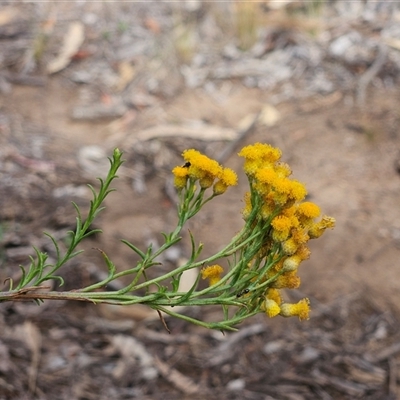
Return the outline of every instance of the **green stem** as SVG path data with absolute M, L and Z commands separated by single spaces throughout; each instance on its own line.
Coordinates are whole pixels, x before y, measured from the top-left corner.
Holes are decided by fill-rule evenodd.
M 105 181 L 100 179 L 101 184 L 99 192 L 97 195 L 92 188 L 94 198 L 91 202 L 90 209 L 86 220 L 82 226 L 81 218 L 78 210 L 77 224 L 77 228 L 72 237 L 72 241 L 64 256 L 60 259 L 57 262 L 46 275 L 40 277 L 35 281 L 34 286 L 39 285 L 45 281 L 50 279 L 58 269 L 74 256 L 74 252 L 79 243 L 87 236 L 87 232 L 98 213 L 102 210 L 101 205 L 107 196 L 112 190 L 109 188 L 112 182 L 117 176 L 117 171 L 123 162 L 121 159 L 122 154 L 118 149 L 114 150 L 113 158 L 109 159 L 111 165 Z
M 227 256 L 231 254 L 239 249 L 250 239 L 246 239 L 246 241 L 242 242 L 238 245 L 234 246 L 235 243 L 240 240 L 240 238 L 246 234 L 246 231 L 243 230 L 237 235 L 235 237 L 224 249 L 210 257 L 200 261 L 190 264 L 191 265 L 186 264 L 171 271 L 161 276 L 148 281 L 142 283 L 136 286 L 131 288 L 131 290 L 138 290 L 145 287 L 155 284 L 164 280 L 187 270 L 195 268 L 203 265 L 208 264 L 216 260 Z

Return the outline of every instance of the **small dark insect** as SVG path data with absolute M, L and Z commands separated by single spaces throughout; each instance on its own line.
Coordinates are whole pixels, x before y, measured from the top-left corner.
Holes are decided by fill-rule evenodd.
M 190 162 L 187 162 L 181 167 L 188 168 L 192 165 L 191 164 Z
M 249 293 L 250 290 L 247 288 L 241 291 L 242 292 L 237 293 L 236 297 L 239 298 L 245 294 Z

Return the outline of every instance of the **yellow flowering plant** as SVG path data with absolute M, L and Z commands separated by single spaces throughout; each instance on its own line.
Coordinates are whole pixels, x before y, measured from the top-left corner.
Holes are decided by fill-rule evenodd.
M 310 302 L 306 298 L 293 305 L 282 300 L 281 289 L 296 289 L 301 282 L 297 274 L 300 263 L 309 258 L 310 254 L 307 244 L 310 239 L 317 238 L 328 228 L 334 228 L 335 221 L 332 217 L 320 216 L 320 209 L 316 204 L 305 201 L 306 191 L 304 184 L 290 178 L 291 171 L 288 165 L 280 161 L 281 151 L 267 144 L 258 143 L 244 147 L 238 154 L 244 158 L 244 168 L 249 184 L 249 191 L 245 194 L 242 214 L 244 221 L 243 227 L 222 250 L 206 258 L 201 258 L 202 244 L 197 245 L 191 233 L 191 255 L 185 264 L 154 278 L 148 278 L 147 270 L 155 265 L 160 254 L 181 240 L 180 234 L 186 222 L 193 217 L 209 202 L 215 197 L 223 194 L 229 187 L 237 185 L 237 176 L 235 172 L 193 149 L 185 150 L 183 154 L 183 165 L 173 168 L 174 183 L 179 195 L 177 228 L 172 232 L 164 235 L 164 243 L 156 251 L 150 246 L 145 252 L 126 240 L 121 240 L 139 256 L 139 262 L 132 268 L 119 270 L 105 253 L 101 251 L 108 269 L 108 276 L 103 280 L 82 288 L 69 291 L 51 291 L 46 285 L 46 281 L 57 280 L 62 288 L 63 280 L 56 272 L 81 252 L 76 250 L 80 242 L 95 231 L 88 229 L 101 209 L 104 199 L 112 191 L 110 187 L 122 162 L 122 154 L 117 148 L 110 160 L 110 170 L 105 180 L 101 179 L 98 192 L 91 186 L 93 197 L 87 218 L 83 220 L 79 208 L 75 205 L 78 216 L 75 230 L 70 232 L 70 244 L 66 252 L 62 253 L 56 239 L 49 235 L 55 247 L 57 258 L 55 264 L 47 263 L 47 254 L 35 249 L 37 257 L 32 259 L 29 267 L 21 267 L 22 277 L 15 284 L 11 278 L 7 279 L 9 289 L 0 293 L 0 301 L 29 300 L 40 302 L 47 299 L 63 299 L 120 305 L 145 304 L 157 311 L 165 325 L 163 313 L 212 329 L 233 330 L 244 320 L 258 313 L 264 313 L 269 317 L 280 315 L 284 317 L 296 316 L 302 320 L 309 318 Z M 214 306 L 222 306 L 221 322 L 206 322 L 189 316 L 173 307 Z M 195 269 L 199 271 L 192 287 L 186 292 L 179 291 L 182 274 L 189 269 Z M 124 288 L 114 291 L 105 290 L 107 284 L 121 277 L 130 277 L 130 281 Z M 202 279 L 207 280 L 206 287 L 199 285 Z M 226 270 L 219 264 L 228 264 Z

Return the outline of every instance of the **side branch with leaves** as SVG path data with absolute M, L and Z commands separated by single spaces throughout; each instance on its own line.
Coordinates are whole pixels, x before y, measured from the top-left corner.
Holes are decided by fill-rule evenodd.
M 332 217 L 324 216 L 318 220 L 320 209 L 316 204 L 305 201 L 306 190 L 303 184 L 290 178 L 291 171 L 288 165 L 279 161 L 281 156 L 280 150 L 267 144 L 257 143 L 243 148 L 238 155 L 245 159 L 244 167 L 249 183 L 249 190 L 245 196 L 245 206 L 242 211 L 244 225 L 240 232 L 220 251 L 208 258 L 201 259 L 202 245 L 197 246 L 191 234 L 191 255 L 186 263 L 167 273 L 148 279 L 146 271 L 157 264 L 157 257 L 182 239 L 180 234 L 186 222 L 197 214 L 205 204 L 237 184 L 237 176 L 235 172 L 193 149 L 183 151 L 184 164 L 173 169 L 174 181 L 179 197 L 177 226 L 173 232 L 163 235 L 164 243 L 155 251 L 150 247 L 144 251 L 126 240 L 121 241 L 140 257 L 137 265 L 130 269 L 118 270 L 108 255 L 100 250 L 108 270 L 107 278 L 80 289 L 68 291 L 51 291 L 48 282 L 57 281 L 61 289 L 65 282 L 58 272 L 67 262 L 81 253 L 78 246 L 86 237 L 101 230 L 91 230 L 90 226 L 103 207 L 104 199 L 114 190 L 110 187 L 122 162 L 122 152 L 115 148 L 106 179 L 99 178 L 100 187 L 97 191 L 89 184 L 93 197 L 87 217 L 83 218 L 78 206 L 73 203 L 77 213 L 75 230 L 68 232 L 70 239 L 69 245 L 65 252 L 61 251 L 56 239 L 47 233 L 55 248 L 57 262 L 49 264 L 47 254 L 35 248 L 36 255 L 27 267 L 20 266 L 23 274 L 17 283 L 10 278 L 6 279 L 8 290 L 0 291 L 0 301 L 34 301 L 39 304 L 45 300 L 70 300 L 119 305 L 144 304 L 158 311 L 160 316 L 164 313 L 210 329 L 232 330 L 246 318 L 261 312 L 270 317 L 280 315 L 285 317 L 297 316 L 301 319 L 308 319 L 310 307 L 308 298 L 292 305 L 283 301 L 280 290 L 297 288 L 300 283 L 297 270 L 301 262 L 311 255 L 306 243 L 311 239 L 320 237 L 326 229 L 334 227 L 335 221 Z M 188 316 L 181 312 L 172 310 L 171 306 L 205 306 L 218 305 L 222 308 L 221 322 L 208 323 Z M 200 269 L 197 278 L 188 292 L 179 292 L 179 285 L 183 272 L 195 268 Z M 115 291 L 104 290 L 109 283 L 121 277 L 129 277 L 127 286 Z M 208 279 L 207 288 L 199 289 L 200 279 Z M 227 271 L 220 265 L 225 259 L 229 267 Z

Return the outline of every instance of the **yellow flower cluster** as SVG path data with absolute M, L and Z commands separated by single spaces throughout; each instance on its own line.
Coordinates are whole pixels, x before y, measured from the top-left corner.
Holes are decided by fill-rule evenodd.
M 281 152 L 280 150 L 269 145 L 270 144 L 255 143 L 254 145 L 246 146 L 240 151 L 239 156 L 244 157 L 245 159 L 244 170 L 247 175 L 251 176 L 255 176 L 256 173 L 266 165 L 272 165 L 281 158 Z
M 201 271 L 202 279 L 208 279 L 209 281 L 209 285 L 211 286 L 215 284 L 220 281 L 221 277 L 221 275 L 223 272 L 223 268 L 219 265 L 211 265 L 213 266 L 208 266 L 203 268 Z
M 262 308 L 270 318 L 279 314 L 285 316 L 297 315 L 301 319 L 308 319 L 309 303 L 307 298 L 295 305 L 285 303 L 281 304 L 281 299 L 278 290 L 285 288 L 293 289 L 300 285 L 300 279 L 297 275 L 297 270 L 301 262 L 309 258 L 311 252 L 306 245 L 309 239 L 320 237 L 327 228 L 333 228 L 335 224 L 334 218 L 325 216 L 318 222 L 314 221 L 320 214 L 320 209 L 315 203 L 303 201 L 307 193 L 305 186 L 301 183 L 289 178 L 291 171 L 287 164 L 279 162 L 281 154 L 280 150 L 267 144 L 256 143 L 243 148 L 238 154 L 245 158 L 244 169 L 250 182 L 252 192 L 247 193 L 244 198 L 245 206 L 242 212 L 245 221 L 249 218 L 252 212 L 254 204 L 260 204 L 254 201 L 251 196 L 258 196 L 261 203 L 255 222 L 262 220 L 269 223 L 271 227 L 265 240 L 262 253 L 258 255 L 258 260 L 272 248 L 278 248 L 277 260 L 273 266 L 261 280 L 264 281 L 274 279 L 266 293 Z
M 310 305 L 309 299 L 305 298 L 294 304 L 288 303 L 282 303 L 282 299 L 278 290 L 276 289 L 269 289 L 266 296 L 264 301 L 261 306 L 261 309 L 271 318 L 278 315 L 285 317 L 298 316 L 300 320 L 309 320 Z
M 219 195 L 225 192 L 229 186 L 237 185 L 237 175 L 232 169 L 222 167 L 217 161 L 213 160 L 194 149 L 188 149 L 183 152 L 183 157 L 186 162 L 183 166 L 177 166 L 172 171 L 175 178 L 174 185 L 180 190 L 186 186 L 188 179 L 195 181 L 199 181 L 199 184 L 202 189 L 206 189 L 213 186 L 214 195 Z
M 245 147 L 239 152 L 239 156 L 245 157 L 244 170 L 253 186 L 253 187 L 263 198 L 263 206 L 262 215 L 265 220 L 272 214 L 277 207 L 286 207 L 304 199 L 307 193 L 303 184 L 297 181 L 287 178 L 291 173 L 290 168 L 286 164 L 278 162 L 281 156 L 281 151 L 267 144 L 256 143 Z
M 228 290 L 227 297 L 234 296 L 235 305 L 244 304 L 246 308 L 241 308 L 238 313 L 250 314 L 261 311 L 271 318 L 280 315 L 285 317 L 298 316 L 300 320 L 308 319 L 310 310 L 309 300 L 306 298 L 295 304 L 283 302 L 280 289 L 294 289 L 299 287 L 300 279 L 297 272 L 301 263 L 310 257 L 310 251 L 307 245 L 309 240 L 320 237 L 326 229 L 335 227 L 335 219 L 327 216 L 320 217 L 321 211 L 317 205 L 305 200 L 307 193 L 304 184 L 290 177 L 292 173 L 288 165 L 280 161 L 281 151 L 268 144 L 256 143 L 245 147 L 238 154 L 245 159 L 244 167 L 250 186 L 250 191 L 245 194 L 242 214 L 246 222 L 244 227 L 233 243 L 236 260 L 226 278 Z M 232 170 L 221 166 L 217 161 L 213 160 L 193 149 L 183 151 L 184 165 L 173 168 L 174 183 L 185 199 L 184 205 L 190 207 L 181 214 L 192 216 L 208 201 L 215 196 L 224 193 L 228 187 L 237 185 L 237 174 Z M 201 269 L 201 277 L 208 280 L 210 286 L 217 284 L 221 279 L 223 268 L 219 265 L 211 265 Z M 204 190 L 213 187 L 213 194 L 203 202 Z M 197 192 L 194 185 L 199 185 L 201 189 Z M 221 258 L 229 257 L 221 254 Z

